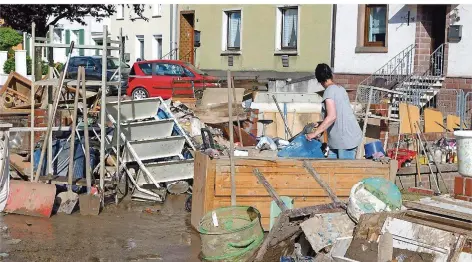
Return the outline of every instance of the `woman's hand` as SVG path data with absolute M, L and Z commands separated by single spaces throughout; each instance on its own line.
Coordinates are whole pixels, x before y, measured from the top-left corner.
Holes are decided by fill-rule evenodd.
M 310 133 L 305 135 L 305 136 L 308 141 L 311 141 L 313 139 L 317 139 L 321 136 L 315 132 L 314 133 Z

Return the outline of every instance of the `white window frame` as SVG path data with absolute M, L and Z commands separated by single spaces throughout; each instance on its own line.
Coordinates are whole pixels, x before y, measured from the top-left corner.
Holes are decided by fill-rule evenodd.
M 228 53 L 235 54 L 237 55 L 242 53 L 243 47 L 243 26 L 244 22 L 243 16 L 243 12 L 242 8 L 233 8 L 231 9 L 224 9 L 222 13 L 222 52 L 224 53 Z M 240 46 L 239 50 L 228 50 L 227 42 L 228 22 L 228 13 L 230 13 L 231 12 L 240 12 L 241 16 L 240 33 Z
M 144 35 L 136 35 L 136 44 L 135 48 L 136 52 L 135 55 L 136 53 L 135 61 L 138 58 L 142 58 L 140 59 L 144 60 L 144 57 L 141 57 L 141 40 L 144 43 L 142 52 L 145 56 L 145 39 Z
M 301 10 L 300 5 L 278 5 L 276 8 L 276 26 L 275 47 L 275 53 L 278 54 L 299 54 L 300 50 L 300 24 Z M 281 43 L 282 41 L 282 10 L 288 8 L 297 8 L 298 13 L 297 30 L 297 44 L 296 49 L 291 50 L 289 49 L 282 49 Z
M 153 4 L 152 7 L 152 17 L 161 17 L 162 15 L 162 4 Z
M 162 48 L 163 40 L 162 34 L 156 34 L 154 35 L 152 40 L 153 44 L 152 46 L 153 54 L 154 59 L 162 59 L 159 56 L 158 49 L 157 44 L 158 46 L 158 39 L 162 40 L 161 41 L 161 52 L 163 51 L 163 46 Z M 163 54 L 161 53 L 161 56 L 165 54 Z
M 124 8 L 125 10 L 124 4 L 121 4 L 117 5 L 117 14 L 116 19 L 119 20 L 123 20 L 124 18 Z

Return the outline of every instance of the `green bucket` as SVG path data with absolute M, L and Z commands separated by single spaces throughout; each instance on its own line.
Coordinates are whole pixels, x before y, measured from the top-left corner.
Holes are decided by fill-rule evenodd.
M 198 230 L 201 236 L 202 250 L 202 258 L 207 261 L 245 261 L 253 255 L 262 242 L 264 237 L 263 230 L 260 221 L 260 213 L 256 208 L 245 206 L 233 206 L 231 207 L 225 207 L 216 209 L 206 214 L 201 220 Z M 213 212 L 216 214 L 217 226 L 215 225 Z

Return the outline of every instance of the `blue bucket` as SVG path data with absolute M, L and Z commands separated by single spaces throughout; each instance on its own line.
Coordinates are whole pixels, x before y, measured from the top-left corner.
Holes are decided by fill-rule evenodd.
M 380 152 L 386 155 L 386 154 L 383 148 L 381 141 L 377 140 L 377 141 L 372 142 L 364 145 L 365 153 L 365 157 L 368 158 L 372 158 L 375 153 Z

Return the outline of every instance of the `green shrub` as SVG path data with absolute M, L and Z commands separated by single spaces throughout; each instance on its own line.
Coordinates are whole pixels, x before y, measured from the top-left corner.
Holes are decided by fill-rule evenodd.
M 5 74 L 9 74 L 10 72 L 15 71 L 15 61 L 14 57 L 12 58 L 10 58 L 5 61 L 3 68 L 3 70 Z
M 15 30 L 9 27 L 0 27 L 0 51 L 6 51 L 15 46 L 23 42 L 23 36 Z

